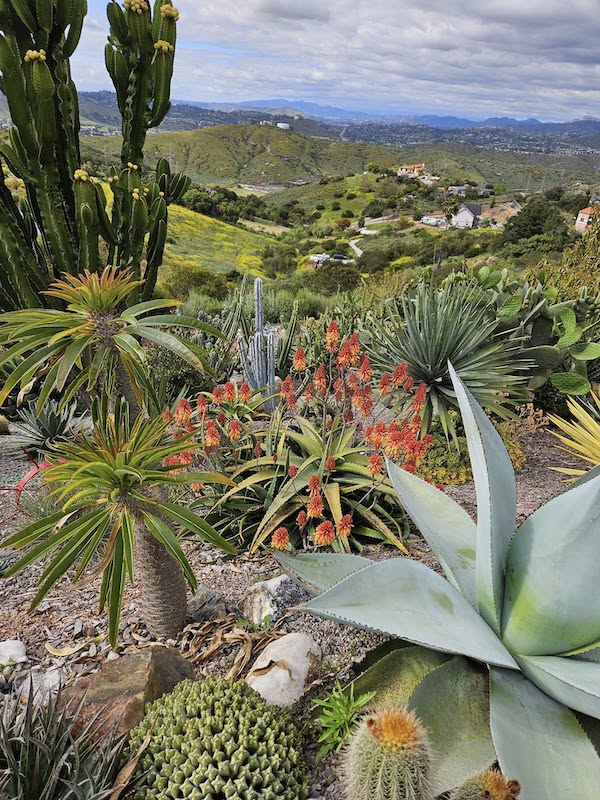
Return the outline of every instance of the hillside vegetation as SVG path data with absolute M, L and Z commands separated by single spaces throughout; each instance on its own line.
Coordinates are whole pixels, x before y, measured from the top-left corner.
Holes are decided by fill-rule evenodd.
M 164 259 L 159 278 L 163 280 L 173 268 L 193 269 L 203 267 L 216 272 L 227 273 L 234 269 L 241 273 L 249 272 L 256 275 L 261 275 L 261 263 L 260 252 L 272 241 L 270 237 L 236 227 L 178 206 L 172 205 L 169 212 L 169 230 Z
M 547 187 L 557 184 L 594 183 L 598 181 L 597 158 L 592 155 L 567 156 L 528 154 L 488 150 L 460 144 L 414 146 L 404 148 L 362 143 L 333 141 L 329 139 L 303 136 L 293 132 L 266 126 L 243 126 L 222 125 L 195 131 L 184 131 L 152 134 L 147 138 L 146 159 L 151 166 L 161 156 L 168 157 L 176 168 L 189 174 L 195 182 L 230 186 L 240 183 L 274 185 L 288 184 L 297 181 L 313 181 L 324 175 L 345 175 L 362 172 L 368 162 L 374 162 L 384 167 L 391 167 L 399 163 L 425 162 L 430 170 L 442 176 L 457 176 L 482 184 L 503 182 L 509 190 L 539 189 L 542 183 Z M 116 160 L 121 146 L 120 136 L 82 138 L 84 158 L 97 164 L 99 169 Z

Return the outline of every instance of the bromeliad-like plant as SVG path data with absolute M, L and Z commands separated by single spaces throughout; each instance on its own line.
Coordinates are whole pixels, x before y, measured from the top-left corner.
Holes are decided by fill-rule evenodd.
M 592 392 L 593 403 L 584 403 L 568 397 L 566 402 L 569 410 L 575 421 L 571 422 L 550 414 L 549 418 L 553 424 L 557 426 L 563 434 L 550 431 L 565 447 L 559 448 L 576 456 L 594 467 L 600 464 L 600 400 L 597 394 Z M 576 477 L 585 474 L 586 470 L 574 468 L 561 467 L 556 469 L 564 474 Z
M 54 282 L 45 294 L 58 298 L 67 306 L 65 311 L 37 308 L 8 312 L 0 317 L 0 367 L 18 358 L 22 358 L 6 380 L 0 392 L 0 407 L 17 385 L 23 393 L 37 382 L 41 384 L 37 405 L 38 411 L 53 391 L 62 393 L 63 403 L 72 398 L 79 389 L 93 395 L 102 392 L 124 395 L 132 406 L 155 408 L 154 393 L 145 368 L 146 354 L 139 341 L 159 345 L 179 356 L 201 371 L 207 367 L 205 351 L 200 347 L 167 330 L 176 321 L 177 326 L 203 330 L 220 337 L 219 331 L 195 319 L 167 314 L 147 315 L 153 311 L 170 309 L 180 304 L 173 300 L 153 300 L 126 307 L 126 301 L 139 285 L 129 271 L 108 267 L 100 274 L 87 272 L 77 276 L 66 276 L 64 280 Z
M 387 308 L 388 314 L 385 322 L 373 317 L 369 332 L 364 334 L 367 344 L 366 349 L 376 372 L 384 373 L 391 363 L 407 362 L 410 378 L 417 384 L 424 383 L 427 387 L 426 403 L 422 413 L 423 431 L 427 431 L 433 416 L 438 415 L 445 432 L 455 436 L 450 411 L 458 405 L 447 364 L 453 363 L 458 375 L 482 406 L 503 419 L 510 417 L 510 406 L 526 400 L 525 376 L 517 360 L 518 343 L 505 337 L 496 337 L 498 322 L 488 299 L 478 285 L 448 283 L 440 289 L 421 281 L 412 296 L 402 298 L 399 305 L 391 301 Z
M 28 550 L 5 574 L 5 578 L 43 558 L 49 559 L 40 579 L 38 591 L 31 604 L 32 611 L 61 579 L 71 573 L 73 582 L 96 575 L 102 575 L 99 608 L 108 607 L 110 643 L 116 645 L 126 578 L 133 582 L 134 574 L 140 578 L 142 591 L 142 615 L 151 634 L 174 637 L 183 626 L 186 613 L 186 580 L 193 589 L 197 583 L 172 524 L 234 555 L 235 550 L 202 518 L 179 504 L 167 502 L 162 493 L 163 486 L 212 481 L 231 484 L 225 476 L 204 472 L 196 473 L 173 469 L 173 459 L 192 463 L 193 433 L 183 434 L 176 439 L 168 435 L 169 421 L 158 418 L 149 421 L 143 413 L 130 422 L 130 410 L 124 399 L 116 398 L 112 412 L 107 394 L 93 403 L 93 430 L 54 447 L 52 466 L 44 470 L 43 475 L 61 506 L 59 511 L 4 539 L 3 546 Z
M 513 471 L 498 434 L 474 398 L 449 365 L 453 386 L 461 411 L 473 468 L 478 505 L 477 525 L 457 503 L 417 477 L 388 463 L 389 474 L 404 506 L 438 558 L 446 579 L 416 561 L 404 558 L 375 563 L 353 556 L 305 554 L 296 558 L 279 555 L 287 569 L 320 595 L 303 606 L 306 611 L 351 625 L 383 632 L 413 644 L 387 656 L 372 668 L 384 683 L 397 669 L 401 671 L 395 699 L 414 708 L 432 736 L 432 746 L 439 755 L 435 791 L 445 792 L 462 782 L 469 774 L 499 761 L 502 771 L 522 784 L 522 800 L 561 797 L 584 800 L 594 797 L 600 784 L 598 721 L 600 717 L 600 598 L 596 590 L 600 552 L 598 510 L 600 499 L 600 471 L 596 468 L 533 513 L 515 533 L 516 499 Z M 389 701 L 389 686 L 378 685 L 378 701 Z M 359 679 L 357 691 L 373 687 Z
M 11 439 L 11 444 L 17 449 L 21 449 L 34 458 L 44 460 L 52 446 L 62 439 L 71 438 L 81 429 L 90 425 L 89 417 L 77 415 L 77 402 L 61 407 L 56 400 L 49 400 L 38 413 L 33 408 L 18 410 L 19 419 L 14 426 L 14 433 Z

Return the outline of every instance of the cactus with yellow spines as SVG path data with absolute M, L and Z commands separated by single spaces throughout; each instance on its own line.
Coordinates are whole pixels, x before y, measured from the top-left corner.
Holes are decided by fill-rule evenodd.
M 143 150 L 148 129 L 160 124 L 168 110 L 179 11 L 167 0 L 126 0 L 121 4 L 113 0 L 106 7 L 111 30 L 105 52 L 106 65 L 115 87 L 122 120 L 123 146 L 120 168 L 111 170 L 109 184 L 114 196 L 112 215 L 107 214 L 107 198 L 101 184 L 82 174 L 79 146 L 79 114 L 77 92 L 71 77 L 70 58 L 79 42 L 88 0 L 0 0 L 0 90 L 6 96 L 13 123 L 8 142 L 0 147 L 0 155 L 12 173 L 25 182 L 27 203 L 16 203 L 0 174 L 0 264 L 0 311 L 56 302 L 39 296 L 53 278 L 86 270 L 96 271 L 107 265 L 98 241 L 106 242 L 109 264 L 130 269 L 136 279 L 146 280 L 138 298 L 150 299 L 164 251 L 168 204 L 178 201 L 189 187 L 189 179 L 180 174 L 171 176 L 167 163 L 163 159 L 149 182 L 143 175 Z
M 451 795 L 451 800 L 517 800 L 520 793 L 520 785 L 518 781 L 506 779 L 501 772 L 495 769 L 488 769 L 469 779 Z
M 357 729 L 344 754 L 344 775 L 347 800 L 430 800 L 433 796 L 431 786 L 432 755 L 427 732 L 414 712 L 404 708 L 391 707 L 377 710 L 365 718 Z

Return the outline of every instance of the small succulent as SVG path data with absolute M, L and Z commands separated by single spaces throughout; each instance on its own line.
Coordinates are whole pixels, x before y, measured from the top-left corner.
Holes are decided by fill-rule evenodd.
M 345 752 L 344 767 L 347 800 L 428 800 L 432 797 L 430 776 L 432 760 L 432 754 L 427 733 L 413 710 L 391 707 L 377 710 L 364 719 L 354 735 L 349 746 Z
M 376 691 L 371 691 L 354 698 L 354 684 L 350 685 L 349 691 L 344 691 L 338 680 L 334 689 L 328 693 L 326 699 L 314 701 L 322 710 L 317 719 L 323 730 L 318 739 L 319 743 L 323 742 L 316 755 L 317 762 L 332 750 L 339 751 L 345 743 L 359 722 L 359 710 L 374 698 Z
M 468 780 L 452 794 L 452 800 L 517 800 L 520 793 L 520 785 L 518 781 L 506 779 L 501 772 L 495 769 L 487 769 Z
M 74 722 L 79 708 L 65 708 L 59 692 L 58 696 L 49 698 L 47 704 L 29 703 L 25 709 L 15 698 L 6 700 L 0 712 L 0 796 L 20 800 L 105 800 L 109 795 L 118 771 L 122 742 L 109 735 L 98 738 L 97 722 L 93 720 L 82 728 L 74 729 Z
M 141 758 L 134 776 L 134 800 L 163 800 L 182 797 L 198 800 L 221 798 L 235 800 L 304 800 L 308 793 L 308 782 L 303 769 L 301 740 L 289 716 L 280 710 L 267 707 L 263 699 L 244 682 L 216 677 L 209 677 L 199 682 L 183 680 L 173 692 L 149 705 L 144 719 L 132 732 L 125 760 L 136 753 L 148 736 L 149 744 Z
M 48 400 L 38 412 L 31 408 L 18 410 L 19 421 L 15 423 L 15 431 L 12 441 L 15 447 L 23 449 L 34 456 L 43 458 L 53 444 L 70 437 L 89 426 L 90 421 L 84 417 L 76 416 L 77 402 L 61 407 L 56 400 Z

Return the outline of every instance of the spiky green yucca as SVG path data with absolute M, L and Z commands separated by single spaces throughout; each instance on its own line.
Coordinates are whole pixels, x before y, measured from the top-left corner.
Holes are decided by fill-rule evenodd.
M 220 797 L 235 800 L 304 800 L 308 793 L 308 782 L 303 769 L 301 740 L 290 717 L 279 709 L 267 707 L 263 699 L 243 681 L 210 677 L 198 682 L 184 680 L 169 694 L 149 705 L 144 719 L 132 732 L 125 759 L 135 754 L 149 735 L 149 743 L 137 767 L 137 791 L 133 796 L 134 800 L 165 800 L 184 797 L 193 800 L 215 800 Z
M 365 718 L 354 735 L 344 756 L 344 769 L 347 800 L 430 800 L 432 796 L 430 781 L 432 755 L 427 733 L 414 712 L 403 708 L 384 708 L 376 711 Z
M 474 776 L 468 780 L 452 794 L 452 800 L 517 800 L 520 793 L 520 786 L 518 781 L 506 779 L 497 769 L 488 769 Z

